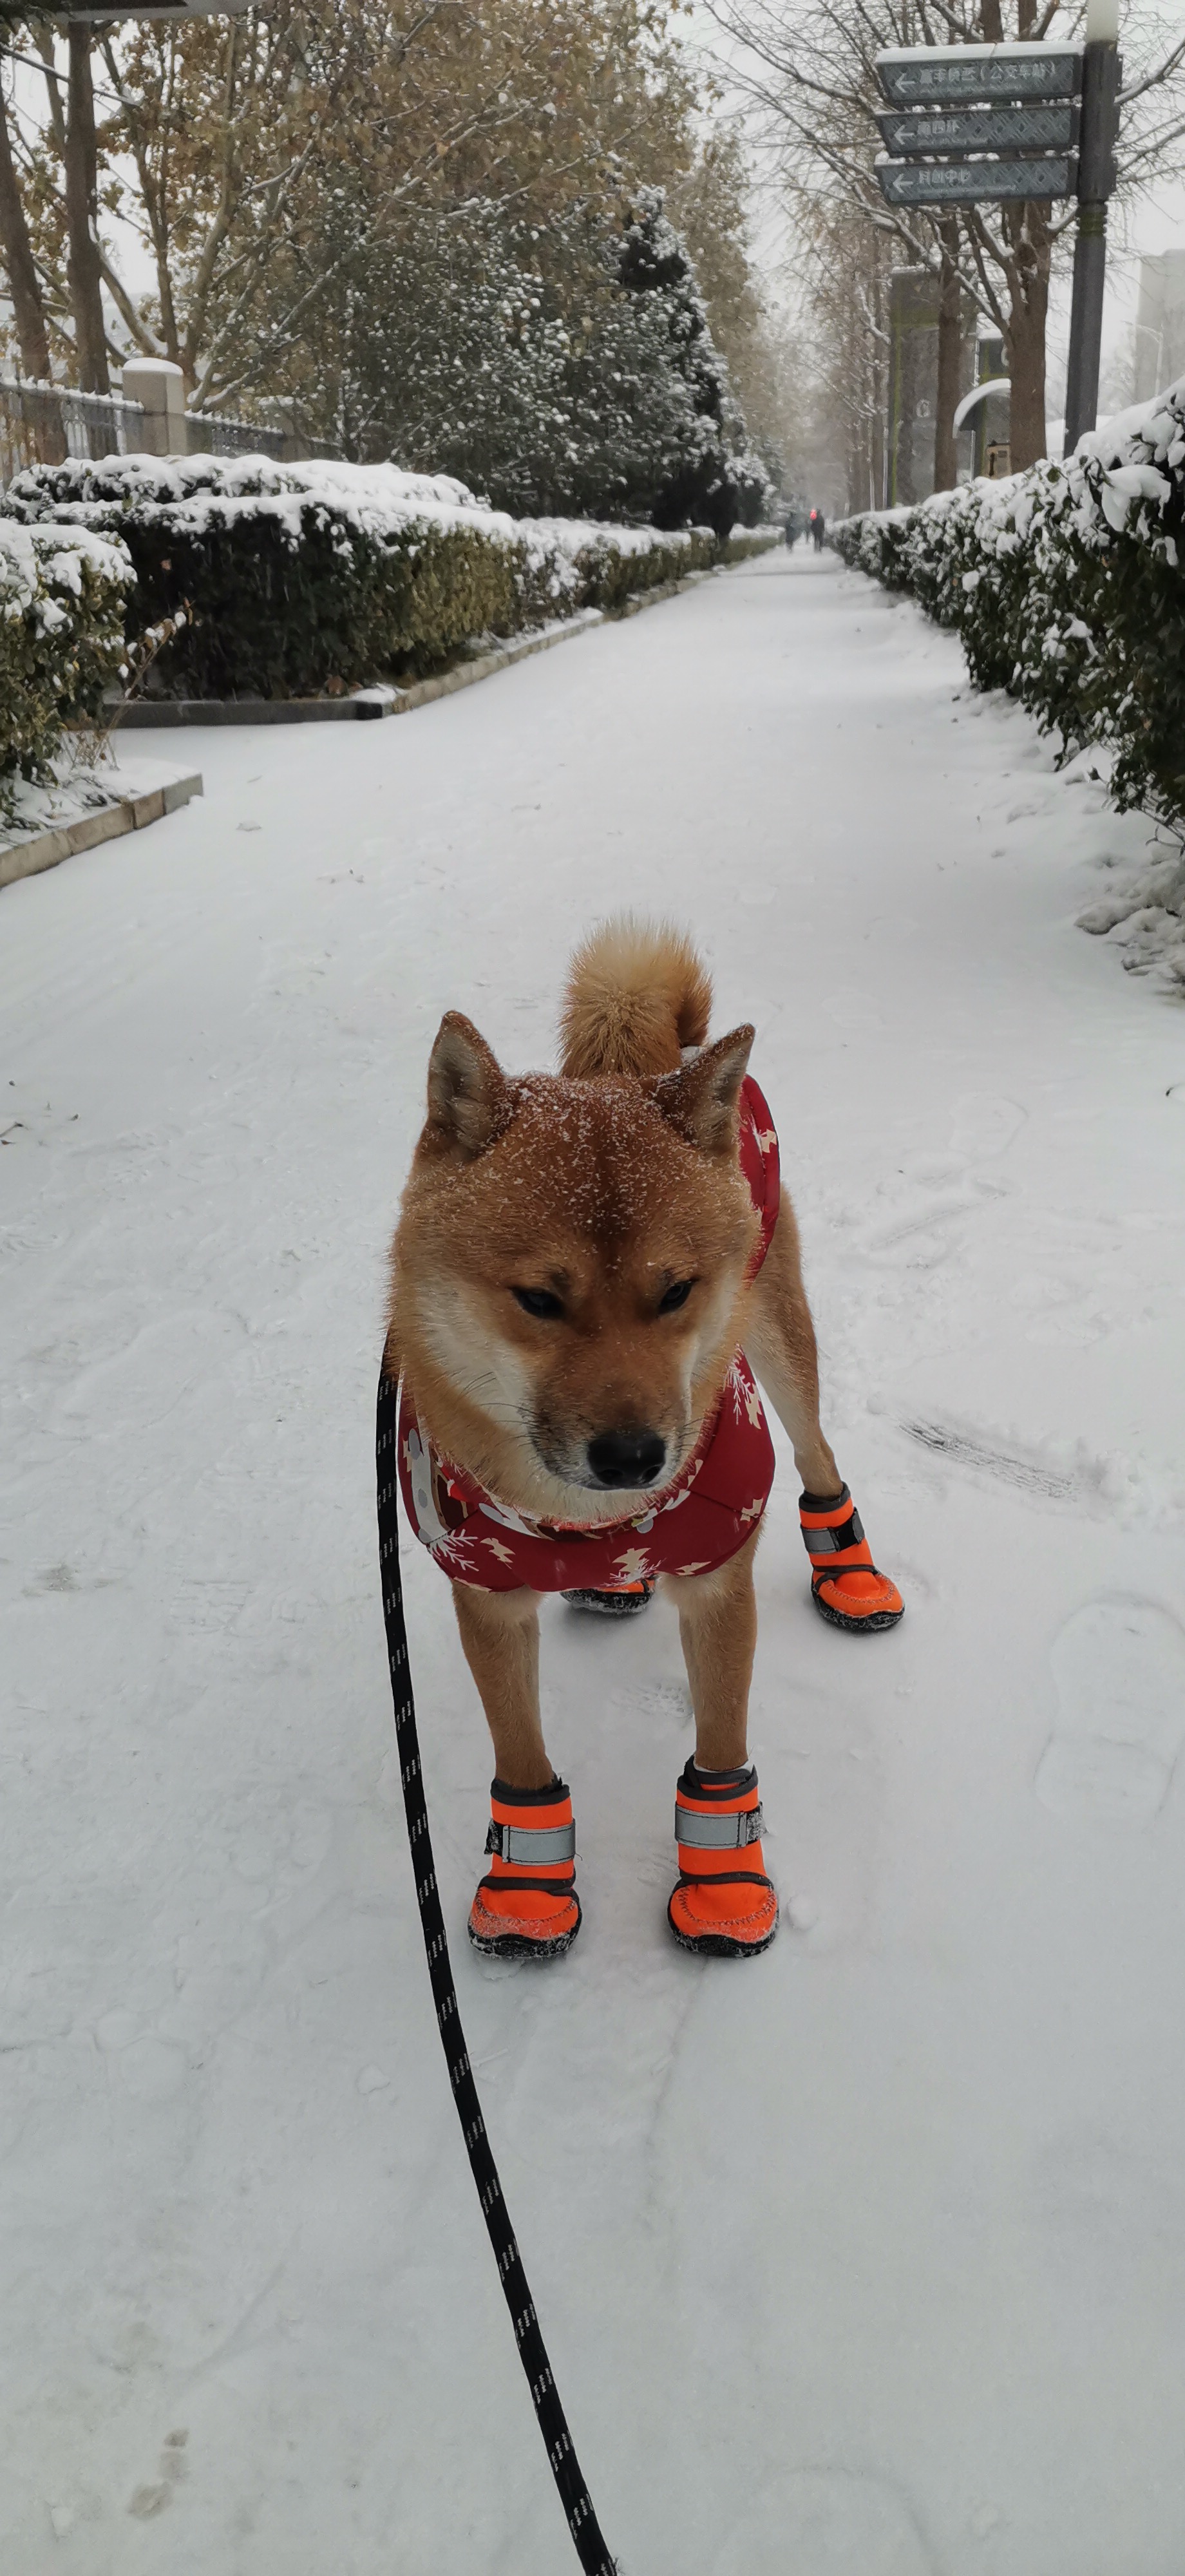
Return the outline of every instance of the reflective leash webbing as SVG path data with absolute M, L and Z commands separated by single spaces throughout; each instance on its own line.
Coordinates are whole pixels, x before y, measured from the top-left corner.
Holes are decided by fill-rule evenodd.
M 473 2176 L 548 2458 L 584 2576 L 617 2576 L 581 2472 L 551 2369 L 486 2131 L 461 2026 L 435 1872 L 423 1785 L 399 1569 L 397 1446 L 399 1402 L 383 1366 L 380 1370 L 376 1438 L 379 1550 L 384 1613 L 400 1770 L 416 1889 L 433 1996 L 453 2093 Z

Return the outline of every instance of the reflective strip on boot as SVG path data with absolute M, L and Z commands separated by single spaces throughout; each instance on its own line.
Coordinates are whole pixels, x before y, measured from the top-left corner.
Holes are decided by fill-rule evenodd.
M 760 1802 L 750 1808 L 708 1815 L 686 1806 L 677 1798 L 674 1829 L 677 1844 L 704 1850 L 725 1850 L 742 1848 L 760 1840 L 763 1829 L 763 1811 Z
M 576 1851 L 575 1821 L 560 1826 L 536 1828 L 500 1821 L 494 1817 L 488 1829 L 485 1850 L 487 1854 L 497 1854 L 507 1863 L 532 1869 L 574 1860 Z
M 865 1533 L 857 1510 L 853 1507 L 842 1522 L 833 1526 L 813 1527 L 803 1524 L 802 1533 L 808 1552 L 812 1557 L 836 1554 L 864 1542 Z

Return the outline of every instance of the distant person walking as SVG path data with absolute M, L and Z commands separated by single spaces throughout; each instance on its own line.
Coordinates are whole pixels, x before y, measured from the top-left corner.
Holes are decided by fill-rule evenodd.
M 823 512 L 816 508 L 812 508 L 809 519 L 809 530 L 816 551 L 822 551 L 825 535 L 825 518 Z

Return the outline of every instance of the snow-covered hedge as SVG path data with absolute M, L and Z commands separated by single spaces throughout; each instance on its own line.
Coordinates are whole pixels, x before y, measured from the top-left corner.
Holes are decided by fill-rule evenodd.
M 33 778 L 46 769 L 67 727 L 99 713 L 104 691 L 114 677 L 124 655 L 124 604 L 134 578 L 130 559 L 123 545 L 82 528 L 38 525 L 29 528 L 0 518 L 0 806 L 4 801 L 4 781 L 18 774 Z
M 129 637 L 186 609 L 186 622 L 154 665 L 154 684 L 169 695 L 282 697 L 431 669 L 476 636 L 505 635 L 590 605 L 612 608 L 636 593 L 770 542 L 768 535 L 741 530 L 721 545 L 707 528 L 671 532 L 564 520 L 516 520 L 492 510 L 450 476 L 414 476 L 389 465 L 279 464 L 265 458 L 161 460 L 135 456 L 28 468 L 11 483 L 0 510 L 30 525 L 52 523 L 123 540 L 136 570 L 136 591 L 129 607 Z
M 961 635 L 975 685 L 1004 688 L 1024 702 L 1044 729 L 1059 732 L 1065 752 L 1095 741 L 1113 746 L 1112 793 L 1121 808 L 1140 804 L 1173 819 L 1185 814 L 1185 387 L 1184 378 L 1167 393 L 1123 414 L 1081 440 L 1073 456 L 1000 481 L 980 481 L 906 509 L 867 514 L 833 526 L 830 539 L 847 562 L 916 597 L 926 612 Z

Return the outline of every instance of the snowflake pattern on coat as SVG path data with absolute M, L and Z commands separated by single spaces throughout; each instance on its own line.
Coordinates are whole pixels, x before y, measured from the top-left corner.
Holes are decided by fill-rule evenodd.
M 717 1569 L 743 1545 L 760 1520 L 773 1482 L 774 1452 L 760 1396 L 743 1354 L 736 1351 L 716 1414 L 678 1478 L 629 1517 L 589 1526 L 533 1524 L 484 1491 L 469 1474 L 437 1454 L 420 1428 L 407 1388 L 402 1389 L 398 1449 L 400 1483 L 407 1516 L 416 1535 L 450 1578 L 496 1591 L 530 1588 L 542 1593 L 574 1589 L 615 1590 L 664 1574 L 687 1577 Z M 739 1161 L 762 1226 L 750 1273 L 755 1276 L 770 1245 L 777 1219 L 780 1185 L 777 1140 L 766 1102 L 752 1077 L 745 1078 L 740 1099 Z

